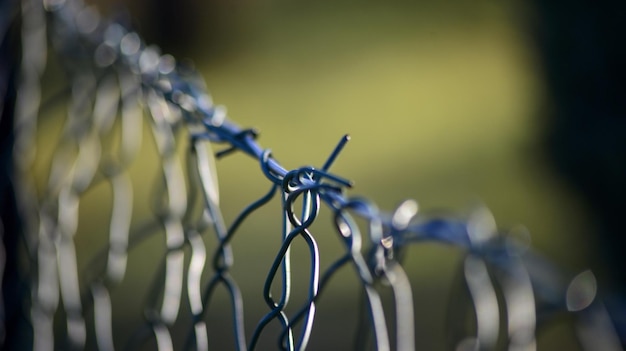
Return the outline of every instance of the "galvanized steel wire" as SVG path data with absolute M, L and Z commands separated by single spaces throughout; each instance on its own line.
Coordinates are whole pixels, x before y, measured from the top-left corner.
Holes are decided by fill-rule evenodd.
M 391 213 L 381 212 L 371 200 L 347 197 L 351 182 L 329 170 L 349 138 L 344 136 L 323 166 L 288 170 L 256 142 L 256 131 L 241 128 L 227 117 L 224 108 L 213 104 L 200 75 L 144 43 L 137 33 L 99 15 L 98 11 L 79 0 L 22 0 L 21 7 L 22 34 L 21 77 L 15 129 L 19 204 L 26 228 L 23 237 L 30 264 L 31 303 L 25 303 L 33 330 L 32 350 L 85 349 L 88 328 L 93 328 L 98 350 L 136 349 L 152 338 L 160 351 L 173 349 L 172 328 L 181 318 L 181 309 L 188 308 L 192 319 L 183 349 L 209 349 L 206 308 L 219 288 L 226 290 L 232 309 L 234 344 L 238 350 L 254 350 L 269 323 L 279 323 L 282 331 L 275 347 L 286 350 L 305 350 L 310 340 L 319 298 L 333 275 L 340 269 L 352 269 L 362 287 L 363 314 L 358 326 L 354 349 L 411 350 L 416 349 L 412 284 L 401 263 L 403 248 L 425 242 L 436 242 L 459 247 L 467 251 L 462 274 L 471 299 L 476 322 L 476 335 L 469 334 L 464 325 L 450 325 L 462 336 L 451 347 L 486 350 L 496 348 L 504 325 L 508 350 L 535 350 L 540 317 L 567 310 L 566 293 L 581 286 L 562 284 L 565 275 L 525 245 L 496 229 L 489 212 L 481 208 L 468 218 L 420 215 L 416 201 L 405 201 Z M 231 241 L 248 216 L 276 197 L 282 202 L 282 238 L 261 292 L 268 309 L 252 331 L 246 331 L 242 292 L 231 270 L 235 261 Z M 125 278 L 129 255 L 141 241 L 163 230 L 166 249 L 145 305 L 145 322 L 128 341 L 118 341 L 113 331 L 112 293 Z M 35 145 L 41 105 L 41 79 L 49 55 L 57 56 L 71 84 L 61 99 L 69 103 L 60 145 L 55 148 L 50 174 L 42 194 L 37 194 L 31 174 L 36 150 L 48 145 Z M 233 223 L 225 223 L 222 213 L 212 145 L 226 145 L 217 157 L 240 151 L 259 161 L 260 174 L 268 180 L 269 192 L 242 210 Z M 89 233 L 78 232 L 80 201 L 87 190 L 104 181 L 112 188 L 108 243 L 82 272 L 77 263 L 75 237 Z M 162 181 L 152 200 L 155 222 L 132 231 L 133 202 L 144 201 L 134 195 L 129 168 L 136 160 L 145 133 L 150 133 L 156 142 Z M 608 349 L 621 349 L 610 320 L 594 291 L 588 304 L 573 312 L 580 321 L 582 344 L 589 335 L 607 340 Z M 343 255 L 323 271 L 320 266 L 320 251 L 311 227 L 323 207 L 332 212 L 334 227 L 345 248 Z M 290 301 L 292 278 L 290 248 L 297 239 L 308 247 L 308 257 L 297 257 L 310 262 L 306 301 L 290 316 L 285 310 Z M 393 290 L 394 311 L 385 310 L 379 290 L 382 284 Z M 210 234 L 215 236 L 217 250 L 209 252 L 202 237 Z M 121 126 L 118 143 L 108 141 L 116 122 Z M 64 319 L 64 333 L 54 332 L 59 316 Z M 281 286 L 279 296 L 272 295 L 272 286 Z M 203 283 L 202 274 L 209 269 L 209 280 Z M 190 145 L 182 156 L 179 145 Z M 467 308 L 451 303 L 450 310 Z M 195 205 L 199 196 L 202 204 L 199 212 Z M 361 229 L 356 218 L 368 224 Z M 143 130 L 147 119 L 150 130 Z

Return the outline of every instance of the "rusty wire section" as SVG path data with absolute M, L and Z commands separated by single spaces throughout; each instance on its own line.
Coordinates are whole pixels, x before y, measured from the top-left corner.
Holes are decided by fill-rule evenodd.
M 88 332 L 94 334 L 99 350 L 136 349 L 152 338 L 160 350 L 173 350 L 172 327 L 181 321 L 190 327 L 183 349 L 207 350 L 209 344 L 205 310 L 217 288 L 226 288 L 232 308 L 235 343 L 237 350 L 254 350 L 269 323 L 279 323 L 282 331 L 275 347 L 282 350 L 306 350 L 315 319 L 316 303 L 331 277 L 340 269 L 352 269 L 362 285 L 363 312 L 357 330 L 354 349 L 414 350 L 416 342 L 411 284 L 400 259 L 403 248 L 427 241 L 462 247 L 468 251 L 461 271 L 471 302 L 467 305 L 462 298 L 451 298 L 451 347 L 460 350 L 488 350 L 496 348 L 503 337 L 509 350 L 535 350 L 535 336 L 542 322 L 555 313 L 568 312 L 575 314 L 582 346 L 590 350 L 600 337 L 605 343 L 604 350 L 621 349 L 610 319 L 596 295 L 595 278 L 586 271 L 567 284 L 562 274 L 521 242 L 499 233 L 489 212 L 481 208 L 468 218 L 430 217 L 419 214 L 416 201 L 406 201 L 390 213 L 382 212 L 368 200 L 346 197 L 350 182 L 328 171 L 348 139 L 344 137 L 323 166 L 287 170 L 255 142 L 256 132 L 241 128 L 227 118 L 224 109 L 213 104 L 201 77 L 142 41 L 138 34 L 100 16 L 96 10 L 79 0 L 23 0 L 21 6 L 23 52 L 20 93 L 17 112 L 15 157 L 20 181 L 19 201 L 26 228 L 24 240 L 30 260 L 31 293 L 28 311 L 33 331 L 32 349 L 85 349 Z M 229 272 L 235 261 L 230 242 L 247 216 L 277 196 L 282 203 L 282 242 L 269 272 L 262 292 L 268 311 L 252 331 L 244 331 L 244 305 L 236 277 Z M 167 248 L 145 305 L 145 322 L 128 341 L 116 339 L 111 294 L 125 278 L 128 258 L 137 243 L 149 235 L 162 235 Z M 41 77 L 46 68 L 47 54 L 56 55 L 69 80 L 68 104 L 61 144 L 54 150 L 52 166 L 44 191 L 38 195 L 31 174 L 36 150 L 50 146 L 36 144 L 41 92 Z M 225 223 L 220 210 L 220 199 L 211 144 L 226 144 L 219 157 L 238 150 L 257 159 L 270 188 L 264 197 L 246 207 L 232 223 Z M 108 243 L 87 267 L 78 267 L 75 243 L 79 225 L 79 207 L 83 194 L 93 186 L 108 181 L 113 193 L 108 228 Z M 156 224 L 132 232 L 133 203 L 145 201 L 134 196 L 129 169 L 137 157 L 145 133 L 152 133 L 159 157 L 162 186 L 154 196 Z M 295 239 L 303 241 L 309 250 L 310 267 L 307 299 L 292 316 L 285 311 L 291 291 L 290 248 Z M 332 212 L 336 233 L 344 245 L 344 254 L 325 271 L 320 269 L 320 255 L 314 233 L 309 229 L 323 206 Z M 393 289 L 394 311 L 384 309 L 379 292 L 381 285 Z M 107 141 L 116 122 L 121 126 L 119 140 L 113 145 Z M 209 252 L 202 237 L 213 235 L 218 249 Z M 473 315 L 476 331 L 468 330 L 462 310 Z M 177 148 L 182 143 L 190 145 L 183 161 Z M 179 320 L 183 308 L 193 316 L 191 322 Z M 271 295 L 274 284 L 281 287 L 279 296 Z M 200 212 L 195 205 L 197 195 L 202 197 Z M 204 283 L 201 278 L 206 269 L 211 277 Z M 357 224 L 357 217 L 368 224 L 363 228 Z

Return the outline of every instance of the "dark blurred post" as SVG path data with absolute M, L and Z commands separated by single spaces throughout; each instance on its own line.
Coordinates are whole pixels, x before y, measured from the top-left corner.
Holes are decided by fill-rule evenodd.
M 557 170 L 581 196 L 593 217 L 597 242 L 602 248 L 603 261 L 609 269 L 607 274 L 613 290 L 626 297 L 626 171 L 626 1 L 542 1 L 536 0 L 536 35 L 549 89 L 548 124 L 545 147 L 549 158 Z
M 125 10 L 128 5 L 136 17 L 132 21 L 138 20 L 138 26 L 143 38 L 150 44 L 156 44 L 166 53 L 174 54 L 176 57 L 188 55 L 194 44 L 201 42 L 205 45 L 210 44 L 213 33 L 201 33 L 201 23 L 210 24 L 217 20 L 214 16 L 216 11 L 211 11 L 215 4 L 214 0 L 205 1 L 197 0 L 181 0 L 177 1 L 167 0 L 117 0 L 120 2 L 119 9 Z M 203 41 L 198 40 L 199 36 Z
M 173 54 L 177 59 L 182 59 L 199 56 L 213 58 L 220 55 L 220 51 L 236 42 L 243 29 L 247 26 L 246 19 L 252 8 L 263 7 L 259 2 L 248 0 L 239 0 L 235 1 L 223 0 L 114 0 L 120 3 L 119 10 L 129 7 L 133 15 L 133 23 L 138 26 L 138 30 L 147 43 L 159 45 L 163 53 Z M 97 0 L 106 4 L 111 0 Z
M 156 0 L 153 5 L 154 15 L 152 18 L 153 24 L 151 29 L 156 33 L 156 42 L 164 49 L 168 52 L 172 52 L 176 53 L 189 48 L 194 43 L 198 42 L 199 21 L 203 14 L 205 20 L 211 20 L 211 13 L 202 14 L 200 3 L 192 0 L 177 1 L 165 0 Z
M 24 314 L 27 309 L 23 304 L 28 295 L 19 266 L 20 238 L 21 232 L 13 181 L 14 165 L 13 161 L 14 129 L 14 118 L 21 48 L 20 43 L 21 30 L 19 1 L 13 0 L 0 1 L 0 236 L 2 240 L 0 251 L 0 275 L 2 282 L 2 294 L 0 298 L 0 349 L 7 350 L 15 350 L 22 349 L 25 345 L 20 341 L 26 330 L 26 322 Z

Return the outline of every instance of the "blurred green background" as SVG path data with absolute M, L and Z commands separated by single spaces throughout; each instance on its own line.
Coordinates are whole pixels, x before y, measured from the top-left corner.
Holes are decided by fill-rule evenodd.
M 128 16 L 147 42 L 161 46 L 164 52 L 191 59 L 204 77 L 215 102 L 227 106 L 230 118 L 242 126 L 260 129 L 260 145 L 271 148 L 275 157 L 288 169 L 308 165 L 321 166 L 342 135 L 349 132 L 352 139 L 331 170 L 355 182 L 349 195 L 362 195 L 375 201 L 381 208 L 391 210 L 405 198 L 415 198 L 423 210 L 443 210 L 464 214 L 478 202 L 490 208 L 502 229 L 524 226 L 531 234 L 533 247 L 567 270 L 577 273 L 590 267 L 603 270 L 589 233 L 588 218 L 580 202 L 552 172 L 540 148 L 544 123 L 540 114 L 547 101 L 544 79 L 526 27 L 528 8 L 515 1 L 332 2 L 242 1 L 135 1 L 100 4 L 106 12 L 115 13 L 122 6 L 129 9 Z M 463 253 L 454 249 L 429 244 L 409 248 L 406 262 L 416 299 L 417 348 L 438 351 L 446 347 L 446 308 Z M 241 285 L 246 300 L 247 334 L 266 310 L 259 291 L 279 244 L 281 213 L 275 201 L 245 224 L 234 240 L 235 258 L 234 276 Z M 333 280 L 321 302 L 310 349 L 346 349 L 354 332 L 359 289 L 349 267 Z M 140 319 L 147 280 L 160 258 L 150 252 L 164 247 L 162 236 L 154 236 L 130 255 L 128 279 L 113 294 L 121 322 L 116 331 L 126 337 Z M 243 208 L 268 188 L 256 161 L 237 153 L 218 161 L 222 209 L 228 222 Z M 76 237 L 80 265 L 106 243 L 106 229 L 94 234 L 94 228 L 108 228 L 110 186 L 103 184 L 88 192 L 81 203 L 81 233 Z M 133 167 L 136 219 L 149 216 L 149 196 L 159 168 L 151 139 L 147 136 L 141 157 Z M 220 292 L 208 311 L 211 343 L 219 349 L 232 347 L 226 295 Z M 540 336 L 540 348 L 576 349 L 569 324 L 551 326 Z M 317 232 L 324 267 L 342 252 L 328 219 Z M 294 247 L 295 301 L 303 301 L 308 263 L 297 259 L 306 253 L 304 244 Z M 49 143 L 60 126 L 52 119 L 42 121 L 41 143 Z M 51 150 L 41 150 L 36 172 L 46 174 Z M 209 247 L 216 247 L 210 236 L 205 239 Z

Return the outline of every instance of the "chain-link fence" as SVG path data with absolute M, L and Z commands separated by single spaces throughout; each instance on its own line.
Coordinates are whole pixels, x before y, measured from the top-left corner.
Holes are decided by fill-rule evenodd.
M 2 220 L 5 249 L 3 271 L 3 343 L 8 349 L 132 349 L 144 348 L 205 350 L 215 344 L 209 329 L 215 318 L 207 309 L 220 290 L 231 311 L 230 320 L 216 322 L 232 325 L 231 344 L 237 349 L 306 349 L 311 338 L 332 338 L 336 336 L 312 334 L 318 304 L 330 280 L 342 271 L 350 271 L 358 283 L 359 311 L 355 325 L 336 330 L 337 335 L 354 332 L 354 349 L 414 350 L 416 343 L 412 286 L 402 264 L 406 247 L 432 242 L 458 247 L 466 251 L 459 278 L 464 284 L 453 293 L 470 297 L 451 299 L 450 347 L 457 350 L 536 349 L 536 334 L 558 315 L 572 315 L 583 349 L 621 350 L 619 335 L 598 296 L 594 275 L 587 270 L 571 280 L 516 237 L 498 231 L 488 210 L 478 209 L 467 218 L 421 214 L 415 201 L 406 201 L 389 213 L 381 211 L 370 200 L 347 196 L 352 183 L 329 170 L 349 138 L 344 137 L 322 166 L 286 170 L 269 151 L 256 144 L 257 131 L 241 128 L 227 117 L 224 108 L 214 105 L 199 74 L 145 43 L 137 33 L 99 15 L 98 11 L 79 0 L 5 1 L 0 19 L 3 53 L 7 53 L 9 71 L 19 65 L 19 79 L 3 74 L 2 84 L 19 86 L 12 111 L 10 89 L 6 89 L 3 121 L 13 120 L 11 144 L 5 170 L 15 188 L 14 214 L 4 207 Z M 233 240 L 249 217 L 272 201 L 280 204 L 280 238 L 267 238 L 277 243 L 269 270 L 258 265 L 256 275 L 266 276 L 263 288 L 246 294 L 260 295 L 267 306 L 262 318 L 252 321 L 245 313 L 240 279 L 232 272 L 235 262 Z M 266 177 L 269 190 L 227 223 L 222 214 L 214 160 L 234 152 L 243 152 L 259 162 L 259 177 Z M 140 300 L 144 314 L 132 330 L 119 331 L 119 296 L 131 297 L 139 293 L 127 287 L 131 265 L 157 264 Z M 328 211 L 342 254 L 332 263 L 322 266 L 314 225 L 321 211 Z M 43 77 L 50 62 L 60 66 L 70 86 L 53 88 L 53 93 L 42 94 Z M 47 179 L 40 179 L 32 172 L 37 153 L 51 153 L 52 161 Z M 144 136 L 153 141 L 158 167 L 151 170 L 140 160 Z M 62 122 L 56 147 L 39 137 L 38 128 L 52 128 Z M 85 199 L 104 183 L 111 194 L 95 200 L 96 208 L 84 207 Z M 145 195 L 136 189 L 137 173 L 141 182 L 157 177 L 157 185 Z M 305 299 L 298 303 L 292 298 L 293 282 L 304 283 Z M 156 238 L 161 244 L 158 250 L 138 251 L 142 244 Z M 150 205 L 150 215 L 137 214 L 137 203 Z M 305 262 L 308 270 L 294 274 L 293 262 Z M 54 124 L 41 117 L 57 110 Z M 108 233 L 102 243 L 93 233 L 99 230 Z M 294 243 L 307 248 L 293 255 Z M 19 224 L 8 223 L 19 214 Z M 80 212 L 92 212 L 88 220 Z M 211 147 L 222 145 L 215 154 Z

